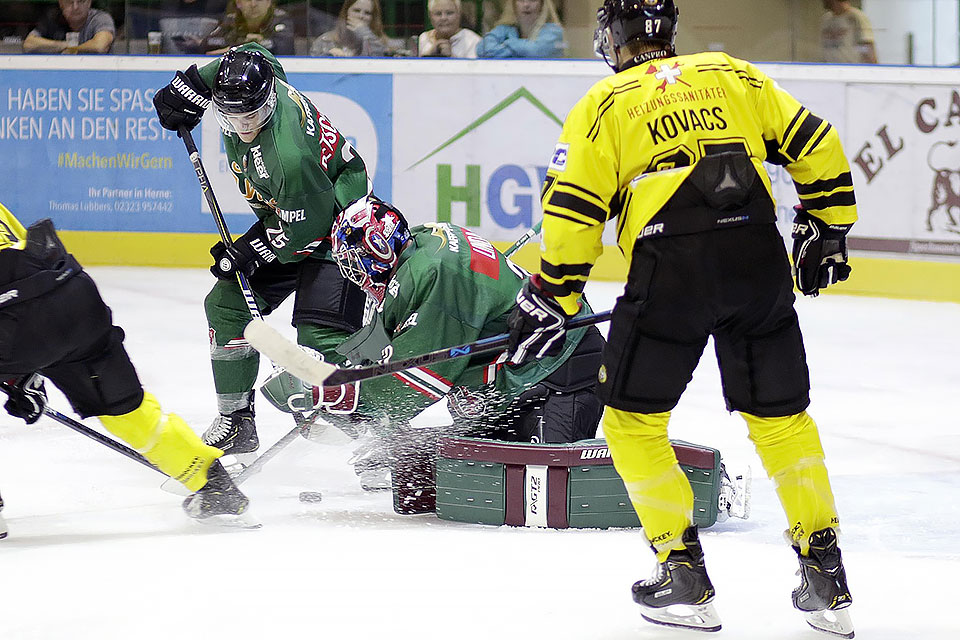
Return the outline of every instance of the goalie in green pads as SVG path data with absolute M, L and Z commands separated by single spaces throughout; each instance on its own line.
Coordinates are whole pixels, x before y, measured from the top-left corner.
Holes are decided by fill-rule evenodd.
M 604 340 L 595 327 L 569 331 L 559 354 L 516 366 L 505 365 L 498 356 L 465 356 L 342 387 L 317 389 L 304 384 L 286 372 L 272 375 L 260 390 L 278 409 L 306 411 L 322 406 L 335 415 L 334 421 L 374 426 L 375 434 L 363 440 L 354 461 L 366 488 L 387 488 L 372 472 L 392 471 L 396 511 L 413 513 L 434 510 L 434 461 L 439 435 L 455 435 L 533 443 L 569 443 L 595 437 L 602 409 L 594 388 Z M 366 327 L 338 349 L 354 364 L 408 357 L 506 332 L 508 316 L 528 275 L 478 234 L 452 224 L 433 224 L 409 228 L 401 213 L 389 204 L 371 197 L 351 205 L 333 222 L 333 254 L 343 274 L 377 302 L 379 312 Z M 444 399 L 455 424 L 438 429 L 411 429 L 408 422 L 428 407 Z M 593 313 L 585 303 L 581 314 Z

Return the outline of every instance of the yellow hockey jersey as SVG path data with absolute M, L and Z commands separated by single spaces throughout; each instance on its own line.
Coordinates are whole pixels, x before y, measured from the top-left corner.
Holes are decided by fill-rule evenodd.
M 617 218 L 617 243 L 628 258 L 638 238 L 663 232 L 665 227 L 684 228 L 684 216 L 693 216 L 688 193 L 696 165 L 706 156 L 735 151 L 762 197 L 757 199 L 769 222 L 776 219 L 770 180 L 762 165 L 764 161 L 785 166 L 795 182 L 802 205 L 813 215 L 831 224 L 852 224 L 857 218 L 852 176 L 836 129 L 815 115 L 752 64 L 717 51 L 647 61 L 597 82 L 569 113 L 549 166 L 542 193 L 543 212 L 541 276 L 546 290 L 556 296 L 567 312 L 574 313 L 589 271 L 602 250 L 601 234 L 606 221 Z
M 26 231 L 22 225 L 13 214 L 0 203 L 0 250 L 10 248 L 22 249 L 25 243 Z

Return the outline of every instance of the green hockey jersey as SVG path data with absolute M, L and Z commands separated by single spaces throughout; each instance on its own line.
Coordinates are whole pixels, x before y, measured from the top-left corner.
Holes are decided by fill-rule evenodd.
M 352 146 L 308 98 L 287 83 L 284 69 L 270 51 L 255 43 L 248 43 L 238 48 L 262 53 L 273 66 L 276 78 L 277 105 L 275 113 L 253 141 L 245 143 L 235 134 L 224 133 L 223 140 L 229 165 L 241 192 L 265 227 L 269 242 L 282 263 L 300 260 L 320 249 L 317 257 L 323 257 L 329 250 L 329 234 L 334 219 L 344 206 L 370 192 L 370 184 L 363 161 Z M 213 86 L 220 64 L 219 59 L 200 68 L 200 74 L 209 87 Z
M 405 358 L 507 332 L 507 318 L 515 306 L 515 298 L 528 274 L 509 260 L 488 241 L 467 229 L 449 224 L 428 224 L 412 228 L 412 241 L 400 256 L 397 270 L 389 285 L 381 311 L 382 323 L 391 342 L 383 355 L 392 360 Z M 368 415 L 385 412 L 398 421 L 409 419 L 458 387 L 464 387 L 485 400 L 487 419 L 492 419 L 525 389 L 548 377 L 573 353 L 586 331 L 582 328 L 569 331 L 561 355 L 532 361 L 516 367 L 496 363 L 499 353 L 466 356 L 365 381 L 361 386 L 361 412 Z M 585 303 L 580 313 L 592 313 Z

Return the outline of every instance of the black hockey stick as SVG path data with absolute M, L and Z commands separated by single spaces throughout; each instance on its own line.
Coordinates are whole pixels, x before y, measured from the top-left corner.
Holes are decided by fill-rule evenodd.
M 200 158 L 199 152 L 189 129 L 182 126 L 179 130 L 179 134 L 183 140 L 198 179 L 200 186 L 218 229 L 222 241 L 225 247 L 230 248 L 234 244 L 228 229 L 221 209 L 214 194 L 204 167 Z M 247 277 L 238 269 L 236 273 L 237 279 L 250 314 L 253 319 L 263 319 Z
M 509 334 L 501 334 L 458 346 L 441 349 L 397 361 L 349 369 L 342 369 L 323 361 L 316 360 L 263 321 L 253 321 L 249 322 L 243 334 L 252 346 L 302 380 L 315 386 L 334 386 L 378 377 L 417 367 L 444 361 L 454 358 L 503 350 L 509 343 Z M 609 320 L 612 312 L 606 311 L 572 319 L 567 323 L 566 328 L 571 329 L 593 325 Z
M 44 415 L 77 432 L 88 437 L 109 448 L 166 476 L 164 472 L 157 468 L 139 453 L 123 444 L 118 442 L 71 418 L 46 405 L 43 410 Z M 10 387 L 8 383 L 0 383 L 0 389 L 9 395 Z

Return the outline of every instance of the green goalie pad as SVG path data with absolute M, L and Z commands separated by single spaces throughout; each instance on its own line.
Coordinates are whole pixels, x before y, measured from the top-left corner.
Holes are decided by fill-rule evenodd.
M 614 468 L 604 439 L 585 440 L 569 444 L 532 444 L 470 438 L 442 437 L 439 442 L 436 469 L 436 513 L 440 519 L 483 524 L 563 528 L 639 527 L 640 523 L 622 481 Z M 694 493 L 694 523 L 705 529 L 717 522 L 720 488 L 720 454 L 718 450 L 677 440 L 671 440 L 681 467 L 687 475 Z

